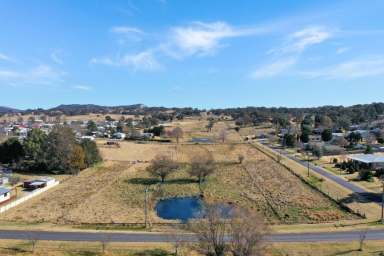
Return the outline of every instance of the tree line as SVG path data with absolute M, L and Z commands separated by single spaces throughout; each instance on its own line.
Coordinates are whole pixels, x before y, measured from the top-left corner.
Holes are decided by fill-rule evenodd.
M 257 124 L 268 121 L 272 121 L 281 125 L 284 126 L 288 123 L 289 118 L 293 118 L 297 120 L 301 120 L 306 116 L 317 116 L 315 121 L 318 122 L 324 116 L 329 117 L 335 127 L 346 128 L 352 124 L 357 124 L 376 120 L 379 116 L 384 114 L 384 103 L 373 103 L 371 104 L 360 104 L 347 107 L 341 106 L 327 106 L 308 108 L 291 108 L 281 107 L 277 108 L 255 107 L 235 108 L 219 109 L 211 110 L 212 114 L 220 115 L 222 114 L 232 116 L 236 121 L 238 125 L 246 125 Z
M 9 165 L 14 168 L 32 172 L 49 172 L 70 174 L 74 174 L 101 161 L 101 157 L 99 151 L 95 142 L 88 140 L 78 141 L 73 131 L 70 127 L 58 125 L 54 127 L 48 135 L 39 129 L 32 129 L 28 134 L 27 138 L 21 142 L 16 138 L 11 138 L 0 144 L 0 163 Z

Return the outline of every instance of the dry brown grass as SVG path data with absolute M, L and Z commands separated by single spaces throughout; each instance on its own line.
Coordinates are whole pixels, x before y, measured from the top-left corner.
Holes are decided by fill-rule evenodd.
M 100 242 L 72 242 L 50 241 L 41 241 L 37 242 L 34 252 L 31 251 L 32 247 L 30 241 L 14 240 L 0 240 L 0 255 L 19 256 L 28 256 L 32 255 L 39 256 L 65 256 L 86 255 L 99 256 L 97 255 L 112 256 L 132 256 L 145 255 L 149 256 L 162 255 L 173 255 L 174 245 L 167 243 L 108 243 L 104 255 L 102 252 L 102 246 Z M 271 245 L 267 245 L 266 252 L 266 256 L 301 256 L 305 255 L 328 256 L 344 255 L 347 256 L 380 256 L 384 251 L 383 247 L 384 241 L 365 241 L 363 251 L 359 251 L 359 245 L 356 240 L 355 242 L 331 242 L 297 243 L 276 243 Z M 201 255 L 192 250 L 191 246 L 185 245 L 180 249 L 180 255 L 198 256 Z
M 356 195 L 348 189 L 329 179 L 321 175 L 314 172 L 311 172 L 310 178 L 307 177 L 307 168 L 304 166 L 290 159 L 283 157 L 281 161 L 284 165 L 288 167 L 297 175 L 310 182 L 313 180 L 322 180 L 322 182 L 315 184 L 318 188 L 335 200 L 342 200 L 344 203 L 344 205 L 356 212 L 363 214 L 370 220 L 376 220 L 380 218 L 380 207 L 375 203 L 371 201 L 365 200 L 362 198 L 356 198 Z M 259 143 L 254 143 L 254 146 L 265 152 L 270 155 L 276 157 L 276 154 L 272 150 L 265 146 Z
M 227 138 L 226 142 L 238 142 L 242 140 L 239 135 L 234 129 L 235 125 L 233 121 L 221 121 L 215 122 L 214 127 L 213 125 L 212 131 L 208 132 L 206 126 L 208 123 L 208 121 L 204 119 L 186 119 L 188 120 L 176 121 L 171 124 L 167 125 L 166 130 L 170 130 L 175 127 L 179 127 L 183 129 L 184 135 L 181 142 L 190 142 L 193 137 L 197 137 L 208 138 L 215 142 L 220 142 L 219 134 L 222 129 L 227 130 Z
M 176 160 L 182 162 L 190 161 L 191 157 L 196 153 L 201 152 L 210 152 L 216 161 L 221 161 L 231 162 L 236 161 L 239 154 L 247 155 L 250 147 L 246 145 L 222 144 L 217 144 L 213 145 L 207 144 L 181 144 L 179 145 L 173 144 L 140 143 L 124 141 L 120 142 L 120 148 L 107 147 L 102 145 L 105 141 L 98 141 L 102 155 L 105 160 L 125 162 L 140 161 L 149 161 L 154 158 L 158 154 L 166 154 L 171 156 Z
M 89 221 L 94 222 L 110 221 L 124 214 L 121 210 L 119 202 L 115 200 L 117 197 L 111 189 L 125 171 L 129 172 L 128 166 L 119 164 L 106 164 L 103 166 L 87 169 L 80 174 L 67 180 L 58 186 L 39 196 L 30 200 L 18 207 L 12 209 L 0 216 L 4 220 L 16 220 L 26 222 L 44 222 L 44 221 L 56 223 L 85 222 Z
M 310 188 L 294 175 L 259 151 L 251 145 L 238 143 L 241 137 L 233 128 L 235 124 L 231 121 L 216 122 L 211 133 L 205 131 L 206 120 L 194 119 L 172 123 L 172 126 L 181 126 L 186 134 L 185 139 L 206 133 L 207 137 L 215 138 L 222 129 L 228 129 L 228 143 L 204 144 L 195 144 L 187 143 L 175 144 L 139 143 L 124 141 L 120 142 L 120 148 L 105 147 L 103 140 L 98 141 L 102 155 L 106 162 L 101 166 L 85 170 L 78 175 L 70 178 L 57 187 L 0 216 L 0 220 L 9 221 L 15 220 L 21 222 L 46 222 L 63 224 L 80 223 L 112 223 L 143 222 L 144 208 L 144 191 L 146 186 L 150 186 L 151 209 L 149 213 L 152 222 L 165 222 L 157 216 L 154 210 L 155 202 L 161 198 L 198 195 L 200 191 L 197 181 L 188 175 L 187 168 L 192 157 L 199 154 L 211 154 L 217 165 L 216 171 L 203 186 L 204 195 L 207 201 L 227 202 L 253 209 L 260 212 L 272 223 L 306 223 L 330 221 L 355 218 L 344 212 L 335 204 L 316 191 Z M 158 154 L 165 154 L 170 156 L 175 160 L 184 164 L 181 169 L 167 178 L 167 182 L 160 187 L 157 180 L 152 177 L 144 170 L 148 163 Z M 243 164 L 238 163 L 238 155 L 242 155 L 246 158 Z
M 347 214 L 317 192 L 309 188 L 296 177 L 251 146 L 246 144 L 231 144 L 197 145 L 189 144 L 179 145 L 139 144 L 123 141 L 121 149 L 105 148 L 100 149 L 108 161 L 101 166 L 85 170 L 78 175 L 70 178 L 57 187 L 0 216 L 1 220 L 9 221 L 14 220 L 22 222 L 48 222 L 61 224 L 82 223 L 117 223 L 136 222 L 143 223 L 144 207 L 144 192 L 145 186 L 150 185 L 150 196 L 153 201 L 150 213 L 151 222 L 165 222 L 157 217 L 153 208 L 155 201 L 165 197 L 198 195 L 200 192 L 198 183 L 187 174 L 185 167 L 169 177 L 167 182 L 161 186 L 145 171 L 146 163 L 129 163 L 120 161 L 126 161 L 149 160 L 159 153 L 170 153 L 178 162 L 187 163 L 194 154 L 204 154 L 210 152 L 217 163 L 216 172 L 211 176 L 203 187 L 205 198 L 209 201 L 227 202 L 256 210 L 262 213 L 271 223 L 298 223 L 319 222 L 353 218 L 351 215 Z M 238 154 L 245 155 L 245 161 L 243 165 L 238 164 Z
M 102 246 L 101 242 L 75 242 L 53 241 L 38 241 L 33 252 L 32 251 L 32 246 L 30 241 L 16 240 L 0 240 L 0 255 L 5 256 L 5 255 L 14 256 L 28 256 L 32 255 L 37 256 L 77 256 L 81 255 L 94 256 L 133 256 L 144 255 L 148 256 L 171 255 L 174 249 L 172 244 L 162 243 L 107 243 L 104 254 L 102 251 Z M 187 255 L 193 255 L 188 248 L 184 248 L 183 251 Z
M 329 243 L 331 242 L 305 243 L 285 243 L 275 244 L 269 248 L 267 256 L 300 256 L 305 255 L 328 256 L 335 256 L 339 255 L 348 256 L 370 256 L 374 255 L 379 256 L 384 254 L 384 246 L 383 248 L 384 241 L 366 241 L 364 244 L 364 251 L 359 251 L 359 244 L 356 240 L 356 242 L 338 242 Z

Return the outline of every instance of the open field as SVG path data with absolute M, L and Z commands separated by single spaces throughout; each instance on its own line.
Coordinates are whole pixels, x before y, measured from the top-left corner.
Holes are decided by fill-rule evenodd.
M 169 243 L 105 243 L 104 254 L 102 242 L 67 242 L 45 241 L 38 241 L 33 249 L 31 240 L 0 240 L 0 254 L 12 256 L 27 256 L 31 255 L 40 256 L 70 256 L 81 255 L 96 256 L 100 255 L 111 256 L 168 256 L 174 255 L 174 245 Z M 267 245 L 265 251 L 265 256 L 300 256 L 307 255 L 330 256 L 380 256 L 384 254 L 384 241 L 365 241 L 361 252 L 359 249 L 360 246 L 358 241 L 354 242 L 335 242 L 331 243 L 327 242 L 309 243 L 276 243 L 271 245 Z M 193 245 L 183 244 L 179 250 L 179 255 L 184 256 L 202 256 L 193 250 Z
M 344 205 L 356 212 L 363 214 L 370 220 L 377 220 L 380 216 L 380 208 L 375 202 L 364 199 L 353 194 L 352 191 L 321 175 L 313 172 L 312 171 L 310 177 L 307 176 L 307 168 L 304 166 L 284 156 L 280 159 L 280 163 L 283 164 L 299 177 L 316 187 L 335 200 L 342 201 Z M 278 156 L 273 150 L 259 143 L 252 144 L 257 148 L 277 160 Z
M 111 243 L 105 242 L 105 248 L 103 254 L 103 246 L 101 242 L 66 242 L 44 241 L 39 241 L 35 244 L 35 248 L 33 250 L 32 241 L 30 240 L 0 240 L 0 255 L 17 256 L 27 256 L 31 255 L 40 256 L 77 256 L 81 255 L 92 256 L 96 256 L 100 255 L 107 256 L 169 256 L 173 255 L 173 244 L 157 243 L 146 244 L 136 243 Z M 189 249 L 184 249 L 185 255 L 191 255 Z
M 155 202 L 161 198 L 177 196 L 187 196 L 200 194 L 200 190 L 197 182 L 187 174 L 186 165 L 193 155 L 211 153 L 217 164 L 216 171 L 203 186 L 204 196 L 209 201 L 227 202 L 256 210 L 263 214 L 270 223 L 314 223 L 350 219 L 355 219 L 355 216 L 343 211 L 334 203 L 316 191 L 310 188 L 299 179 L 275 162 L 248 144 L 220 144 L 206 145 L 184 144 L 138 144 L 131 142 L 121 142 L 121 148 L 113 148 L 101 147 L 101 151 L 106 161 L 103 165 L 85 170 L 78 175 L 69 178 L 60 185 L 49 192 L 31 200 L 20 206 L 0 216 L 1 220 L 8 221 L 33 222 L 47 222 L 61 224 L 98 223 L 143 223 L 144 217 L 144 190 L 146 186 L 150 186 L 151 210 L 149 214 L 152 223 L 167 222 L 157 217 L 153 209 Z M 179 162 L 184 163 L 184 167 L 170 176 L 164 185 L 160 186 L 157 179 L 152 178 L 144 169 L 148 163 L 135 163 L 136 160 L 148 161 L 161 152 L 170 155 Z M 238 163 L 238 154 L 245 156 L 245 160 L 243 164 Z
M 185 143 L 190 142 L 193 137 L 197 137 L 208 138 L 213 142 L 221 142 L 219 134 L 222 130 L 226 130 L 226 142 L 232 143 L 241 141 L 241 138 L 238 133 L 234 130 L 235 126 L 234 121 L 219 121 L 215 123 L 211 131 L 208 132 L 206 127 L 209 122 L 207 120 L 200 118 L 193 118 L 180 121 L 175 121 L 169 124 L 166 124 L 166 130 L 170 130 L 176 127 L 180 127 L 183 131 L 183 138 L 179 141 Z
M 140 143 L 123 141 L 119 143 L 121 148 L 103 146 L 104 141 L 98 141 L 101 153 L 105 160 L 120 162 L 145 161 L 149 161 L 159 154 L 165 154 L 170 156 L 175 160 L 179 162 L 189 162 L 194 154 L 207 152 L 211 153 L 215 161 L 222 162 L 236 162 L 239 154 L 249 155 L 249 157 L 254 157 L 256 161 L 260 156 L 251 154 L 247 151 L 252 150 L 247 145 L 219 144 L 214 144 L 216 145 L 206 144 L 197 145 L 191 144 L 168 144 L 146 143 Z
M 323 243 L 324 242 L 314 243 L 286 243 L 274 244 L 268 249 L 269 253 L 266 255 L 273 256 L 300 256 L 305 255 L 334 256 L 379 256 L 384 255 L 384 241 L 368 241 L 364 242 L 363 251 L 359 251 L 359 242 L 357 241 L 355 242 Z

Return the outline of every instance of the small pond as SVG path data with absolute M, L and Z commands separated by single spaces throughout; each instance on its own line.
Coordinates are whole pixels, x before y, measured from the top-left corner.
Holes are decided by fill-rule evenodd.
M 205 213 L 204 207 L 205 208 L 203 200 L 199 197 L 177 197 L 173 198 L 165 199 L 161 200 L 157 203 L 155 208 L 158 216 L 164 219 L 173 220 L 181 220 L 182 222 L 186 222 L 190 219 L 196 218 L 200 218 L 204 217 Z M 224 203 L 219 205 L 221 213 L 225 219 L 231 216 L 233 207 L 229 204 Z
M 193 137 L 191 140 L 191 142 L 196 143 L 213 143 L 213 142 L 210 138 L 198 137 Z

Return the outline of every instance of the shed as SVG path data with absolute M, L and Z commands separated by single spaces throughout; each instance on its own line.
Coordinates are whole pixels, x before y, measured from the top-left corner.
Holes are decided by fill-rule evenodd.
M 354 155 L 351 155 L 347 156 L 350 160 L 363 166 L 374 170 L 384 168 L 384 157 L 383 155 L 369 154 L 358 154 Z

